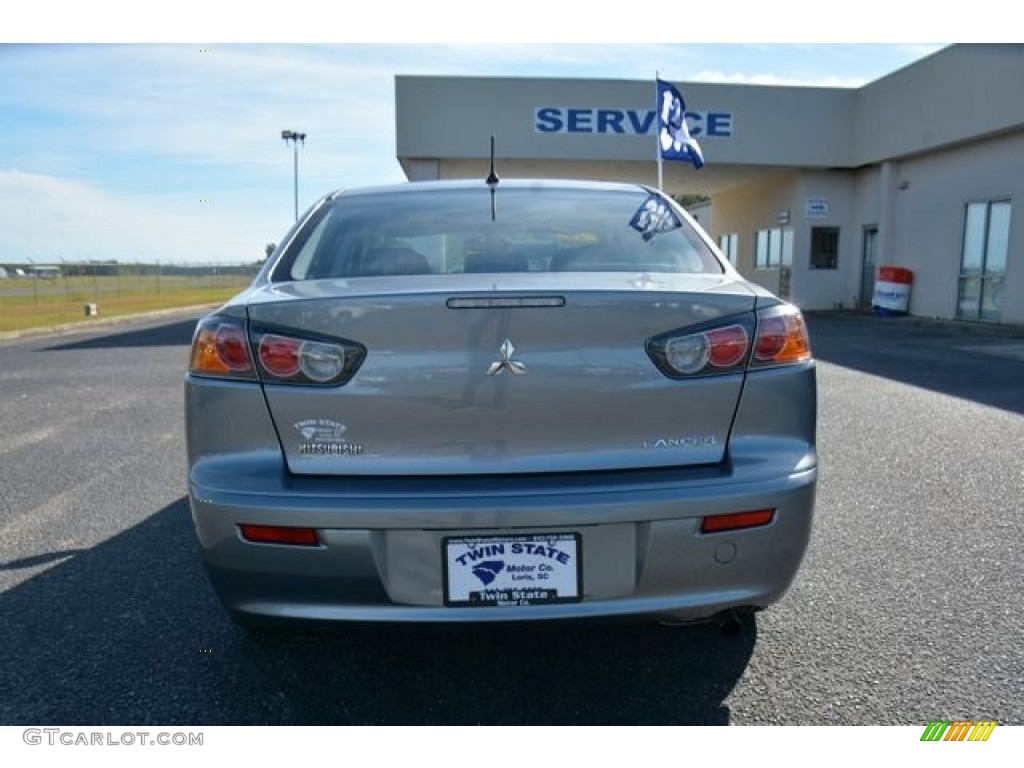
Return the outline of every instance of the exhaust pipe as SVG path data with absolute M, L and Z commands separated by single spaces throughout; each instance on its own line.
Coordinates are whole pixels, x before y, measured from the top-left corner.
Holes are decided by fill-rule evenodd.
M 740 634 L 743 628 L 742 618 L 739 613 L 734 610 L 728 610 L 719 614 L 715 619 L 715 623 L 722 635 L 728 638 L 734 638 Z
M 743 631 L 743 621 L 744 613 L 735 609 L 728 609 L 711 617 L 702 619 L 662 619 L 659 624 L 666 627 L 682 627 L 693 626 L 701 624 L 714 623 L 723 636 L 730 638 L 736 637 Z

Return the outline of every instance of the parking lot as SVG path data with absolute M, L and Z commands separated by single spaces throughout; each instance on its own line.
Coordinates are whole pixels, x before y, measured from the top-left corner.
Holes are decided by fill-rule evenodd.
M 83 334 L 0 342 L 0 681 L 0 724 L 692 724 L 923 725 L 934 719 L 991 720 L 1024 725 L 1024 561 L 1019 550 L 1024 537 L 1024 332 L 842 314 L 815 315 L 808 319 L 819 366 L 819 448 L 822 467 L 813 540 L 797 581 L 781 603 L 751 620 L 737 638 L 725 638 L 711 626 L 529 626 L 446 629 L 362 628 L 250 636 L 233 626 L 220 609 L 198 564 L 186 499 L 182 382 L 195 315 L 184 315 Z

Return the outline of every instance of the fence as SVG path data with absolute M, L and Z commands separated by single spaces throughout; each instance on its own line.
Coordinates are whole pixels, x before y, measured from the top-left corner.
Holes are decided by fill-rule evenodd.
M 215 289 L 240 289 L 250 283 L 262 265 L 258 263 L 237 264 L 131 263 L 65 263 L 58 265 L 22 264 L 0 264 L 0 304 L 53 303 L 76 301 L 99 302 L 105 299 L 172 295 L 191 291 L 202 293 Z

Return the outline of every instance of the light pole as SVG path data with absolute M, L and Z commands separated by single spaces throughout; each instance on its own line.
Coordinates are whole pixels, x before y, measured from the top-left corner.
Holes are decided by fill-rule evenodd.
M 283 130 L 280 137 L 287 143 L 292 142 L 294 149 L 294 196 L 295 218 L 297 222 L 298 216 L 298 147 L 301 142 L 303 144 L 307 134 L 289 130 Z

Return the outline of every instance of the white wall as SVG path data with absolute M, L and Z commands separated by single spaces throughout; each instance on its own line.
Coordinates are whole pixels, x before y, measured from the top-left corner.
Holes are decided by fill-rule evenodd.
M 1018 298 L 1006 302 L 1002 309 L 1001 322 L 1024 324 L 1024 132 L 900 162 L 896 175 L 899 184 L 907 184 L 909 188 L 896 192 L 892 252 L 886 255 L 887 262 L 910 268 L 916 273 L 909 306 L 912 314 L 949 318 L 955 317 L 966 203 L 976 201 L 1009 198 L 1012 204 L 1010 239 L 1004 296 Z
M 777 292 L 779 287 L 778 269 L 764 270 L 755 269 L 756 230 L 779 227 L 779 214 L 794 207 L 797 174 L 790 172 L 777 174 L 769 178 L 728 189 L 715 195 L 713 199 L 712 229 L 709 233 L 716 241 L 721 235 L 736 233 L 738 237 L 737 269 L 746 277 L 773 292 Z M 794 243 L 794 259 L 797 252 Z
M 794 301 L 803 309 L 833 309 L 839 306 L 850 308 L 856 304 L 861 263 L 860 256 L 861 227 L 855 218 L 854 189 L 854 175 L 849 171 L 806 171 L 800 174 L 796 187 L 793 223 L 794 230 L 793 289 Z M 811 269 L 811 231 L 813 227 L 839 227 L 839 250 L 836 269 Z M 825 200 L 828 204 L 828 215 L 819 218 L 807 216 L 807 203 L 809 199 Z
M 853 165 L 861 165 L 935 149 L 959 142 L 1024 126 L 1024 45 L 999 45 L 985 44 L 952 46 L 857 90 L 855 100 L 855 139 Z

